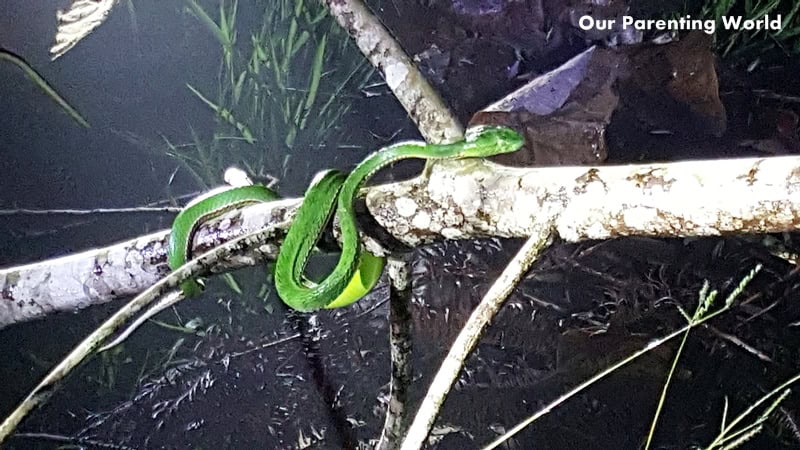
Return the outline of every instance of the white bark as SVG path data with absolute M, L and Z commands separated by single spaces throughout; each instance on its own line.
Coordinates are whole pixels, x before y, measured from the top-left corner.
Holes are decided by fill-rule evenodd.
M 800 229 L 800 156 L 597 167 L 509 168 L 478 160 L 450 162 L 434 166 L 428 184 L 419 184 L 419 179 L 370 188 L 366 204 L 379 223 L 398 239 L 413 247 L 440 238 L 463 239 L 483 236 L 528 237 L 543 216 L 553 218 L 555 228 L 562 239 L 570 242 L 630 235 L 665 236 L 706 236 L 727 233 L 761 233 Z M 141 292 L 168 271 L 165 258 L 167 230 L 104 248 L 24 266 L 0 270 L 0 327 L 57 311 L 67 311 Z M 253 206 L 227 214 L 201 228 L 195 240 L 195 252 L 273 224 L 284 230 L 299 200 L 294 199 Z M 242 258 L 218 270 L 258 263 L 254 258 Z
M 58 311 L 73 311 L 87 306 L 137 294 L 152 285 L 170 271 L 166 262 L 168 229 L 109 246 L 59 258 L 22 266 L 0 269 L 0 328 L 13 323 L 30 320 Z M 221 243 L 272 225 L 282 229 L 288 226 L 287 218 L 299 204 L 298 198 L 255 205 L 228 213 L 201 226 L 194 240 L 193 253 L 198 254 Z M 231 261 L 216 269 L 221 270 L 256 264 L 257 260 L 251 255 Z
M 506 168 L 481 160 L 442 163 L 433 167 L 428 187 L 419 185 L 416 180 L 376 187 L 370 190 L 367 203 L 378 222 L 397 238 L 412 246 L 442 237 L 456 239 L 484 236 L 528 237 L 541 215 L 554 217 L 556 230 L 562 239 L 569 242 L 634 235 L 659 236 L 709 236 L 727 233 L 760 233 L 796 230 L 800 221 L 800 157 L 782 157 L 687 161 L 672 163 L 593 167 Z
M 222 260 L 232 260 L 233 256 L 257 248 L 259 252 L 269 252 L 267 241 L 275 235 L 276 231 L 274 227 L 267 227 L 254 232 L 238 237 L 191 260 L 151 286 L 117 311 L 73 349 L 64 359 L 51 369 L 48 373 L 0 425 L 0 446 L 4 443 L 19 424 L 32 410 L 46 403 L 65 378 L 88 357 L 114 332 L 138 312 L 164 296 L 184 296 L 176 291 L 168 292 L 185 280 L 196 276 L 204 270 Z
M 53 61 L 63 55 L 94 30 L 104 23 L 113 7 L 117 4 L 119 0 L 73 0 L 68 9 L 57 11 L 57 19 L 58 25 L 54 43 L 50 50 Z
M 464 132 L 462 126 L 442 100 L 438 92 L 432 87 L 388 31 L 360 0 L 324 0 L 332 15 L 339 23 L 350 34 L 361 51 L 382 74 L 392 92 L 407 112 L 427 142 L 436 143 L 454 142 L 463 139 Z

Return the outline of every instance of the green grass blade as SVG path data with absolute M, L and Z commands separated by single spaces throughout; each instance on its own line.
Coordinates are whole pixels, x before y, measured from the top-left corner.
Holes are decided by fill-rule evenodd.
M 328 14 L 327 13 L 327 9 L 323 8 L 322 10 L 318 12 L 316 16 L 311 17 L 310 15 L 308 19 L 309 24 L 314 25 L 318 24 L 320 22 L 324 19 L 325 19 Z
M 224 0 L 219 2 L 219 25 L 220 33 L 226 37 L 226 42 L 229 42 L 228 37 L 229 39 L 231 29 L 228 25 L 227 17 L 226 15 L 225 4 Z
M 189 90 L 194 94 L 202 101 L 206 104 L 216 112 L 221 108 L 217 105 L 207 98 L 190 84 L 187 83 L 186 85 Z
M 254 144 L 256 141 L 252 133 L 246 125 L 236 120 L 230 110 L 220 107 L 204 96 L 199 91 L 189 84 L 185 85 L 202 101 L 215 111 L 216 114 L 224 121 L 238 130 L 243 138 L 250 144 Z
M 769 13 L 773 12 L 780 2 L 780 0 L 772 0 L 772 1 L 762 6 L 762 8 L 754 14 L 753 18 L 760 18 Z
M 283 50 L 285 58 L 284 59 L 283 70 L 288 71 L 289 64 L 292 60 L 293 53 L 291 51 L 294 47 L 295 38 L 297 33 L 297 20 L 293 18 L 290 25 L 288 35 L 284 43 Z
M 236 20 L 238 9 L 238 0 L 235 0 L 232 7 L 229 9 L 228 14 L 226 20 L 226 24 L 228 31 L 228 40 L 231 46 L 235 45 L 236 39 Z
M 714 17 L 717 19 L 721 18 L 723 15 L 727 15 L 736 2 L 736 0 L 728 0 L 726 1 L 720 1 L 715 5 L 714 12 Z
M 139 29 L 137 16 L 135 7 L 132 0 L 126 0 L 126 4 L 129 15 L 131 27 L 134 37 L 138 37 L 139 33 Z
M 193 126 L 190 126 L 190 130 L 199 159 L 200 168 L 205 172 L 205 180 L 211 180 L 215 178 L 213 171 L 214 170 L 209 158 L 209 153 L 205 151 L 205 146 Z
M 20 68 L 44 93 L 54 101 L 74 120 L 80 125 L 86 128 L 90 127 L 89 123 L 82 117 L 80 113 L 75 109 L 48 84 L 46 80 L 21 57 L 11 52 L 4 49 L 0 49 L 0 60 L 6 60 Z
M 327 42 L 327 35 L 323 35 L 322 39 L 317 47 L 315 55 L 309 82 L 309 87 L 304 108 L 306 111 L 306 118 L 310 110 L 316 99 L 322 74 L 322 70 L 324 61 L 325 50 Z
M 194 168 L 190 162 L 200 163 L 198 161 L 192 158 L 185 152 L 180 150 L 173 144 L 169 141 L 167 137 L 162 135 L 162 138 L 169 149 L 166 153 L 180 162 L 183 167 L 187 170 L 198 183 L 201 186 L 205 188 L 207 186 L 202 177 Z
M 242 296 L 243 292 L 236 280 L 231 273 L 227 273 L 222 274 L 223 279 L 229 288 L 237 294 Z
M 348 85 L 349 85 L 354 76 L 360 71 L 362 70 L 367 61 L 368 60 L 362 60 L 348 75 L 339 85 L 320 110 L 319 115 L 325 115 L 328 109 L 333 102 L 338 99 L 340 95 L 342 90 Z M 367 76 L 362 80 L 361 85 L 371 76 L 372 72 L 371 70 L 368 70 Z
M 300 35 L 300 37 L 295 41 L 294 46 L 290 51 L 290 55 L 293 59 L 297 53 L 307 42 L 311 36 L 309 32 L 304 30 Z
M 229 35 L 206 13 L 204 9 L 193 0 L 185 0 L 190 10 L 211 33 L 220 43 L 223 47 L 227 49 L 231 48 L 231 43 L 229 40 Z
M 240 75 L 234 87 L 233 94 L 234 104 L 238 104 L 241 97 L 242 90 L 247 73 L 245 70 Z
M 274 44 L 270 39 L 269 44 L 271 60 L 273 63 L 271 66 L 275 82 L 277 88 L 282 90 L 286 89 L 286 88 L 281 77 L 281 70 L 279 65 L 278 67 L 278 61 L 277 52 Z
M 285 138 L 284 143 L 289 149 L 293 148 L 295 140 L 297 136 L 297 127 L 295 126 L 290 126 Z

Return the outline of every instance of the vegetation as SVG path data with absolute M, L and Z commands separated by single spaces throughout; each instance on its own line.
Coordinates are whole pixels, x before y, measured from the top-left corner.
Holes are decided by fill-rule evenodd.
M 338 121 L 349 110 L 351 103 L 343 94 L 363 84 L 372 73 L 372 69 L 320 2 L 280 0 L 261 3 L 264 9 L 260 27 L 250 32 L 248 44 L 240 46 L 237 25 L 238 1 L 223 1 L 219 3 L 219 18 L 215 21 L 208 12 L 194 0 L 186 0 L 187 7 L 216 39 L 222 50 L 216 92 L 210 94 L 188 84 L 189 90 L 215 113 L 218 125 L 211 141 L 205 143 L 193 129 L 194 143 L 186 146 L 169 145 L 171 155 L 181 160 L 202 184 L 210 184 L 218 180 L 224 168 L 230 165 L 238 165 L 259 176 L 285 172 L 288 161 L 297 148 L 324 148 L 334 135 Z
M 606 368 L 540 409 L 534 414 L 514 427 L 484 448 L 488 450 L 498 447 L 520 431 L 574 396 L 638 358 L 681 335 L 682 339 L 666 378 L 646 441 L 645 449 L 651 448 L 652 440 L 657 423 L 666 398 L 667 392 L 688 337 L 691 330 L 728 311 L 734 306 L 736 300 L 761 269 L 759 264 L 743 278 L 725 300 L 722 306 L 714 305 L 718 295 L 717 289 L 710 291 L 707 281 L 700 290 L 698 304 L 694 313 L 690 314 L 679 308 L 687 323 L 683 328 L 674 331 Z M 770 415 L 791 392 L 788 387 L 800 379 L 800 373 L 779 385 L 752 403 L 745 410 L 728 423 L 728 399 L 724 401 L 719 434 L 705 448 L 709 450 L 716 449 L 730 449 L 737 448 L 763 430 L 765 423 Z
M 59 105 L 59 107 L 77 123 L 82 126 L 88 128 L 89 124 L 76 109 L 71 106 L 66 100 L 62 98 L 50 84 L 32 67 L 21 57 L 7 50 L 0 48 L 0 61 L 7 61 L 21 69 L 30 80 L 35 83 L 38 88 L 50 98 Z
M 717 51 L 721 57 L 746 61 L 750 64 L 757 64 L 763 54 L 777 51 L 780 56 L 800 54 L 800 18 L 798 14 L 800 3 L 790 0 L 704 0 L 698 8 L 692 8 L 685 5 L 683 15 L 690 14 L 693 18 L 714 19 L 717 23 L 715 35 Z M 775 18 L 779 13 L 782 17 L 782 28 L 778 30 L 747 30 L 743 29 L 727 30 L 722 25 L 722 16 L 740 16 L 744 19 L 760 20 L 766 15 Z

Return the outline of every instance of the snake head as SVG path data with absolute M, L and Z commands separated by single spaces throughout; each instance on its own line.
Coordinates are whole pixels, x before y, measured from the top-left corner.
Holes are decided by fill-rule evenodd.
M 468 144 L 465 149 L 462 157 L 484 157 L 513 152 L 517 150 L 523 146 L 525 142 L 524 137 L 514 129 L 505 126 L 487 125 L 471 126 L 466 133 L 466 141 Z

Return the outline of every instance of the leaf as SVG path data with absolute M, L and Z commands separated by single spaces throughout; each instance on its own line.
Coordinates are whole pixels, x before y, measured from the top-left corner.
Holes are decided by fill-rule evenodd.
M 228 34 L 219 26 L 214 21 L 194 0 L 184 0 L 187 2 L 189 10 L 195 14 L 195 15 L 217 39 L 225 49 L 230 49 L 231 45 Z
M 49 85 L 46 80 L 21 57 L 7 50 L 0 49 L 0 60 L 5 60 L 10 62 L 18 67 L 49 97 L 54 101 L 74 120 L 83 127 L 90 128 L 89 123 L 64 99 L 56 92 L 54 88 Z
M 319 45 L 317 47 L 312 68 L 309 86 L 309 90 L 306 98 L 305 107 L 306 111 L 309 111 L 316 98 L 322 74 L 322 70 L 327 39 L 327 35 L 323 35 Z
M 243 84 L 244 83 L 247 72 L 243 71 L 238 78 L 238 79 L 234 87 L 234 103 L 238 103 L 239 100 L 241 95 Z
M 242 290 L 235 278 L 230 273 L 226 273 L 221 275 L 229 288 L 239 295 L 243 294 Z
M 117 3 L 117 0 L 74 0 L 65 11 L 58 10 L 56 14 L 57 26 L 55 41 L 49 51 L 53 60 L 63 55 L 94 30 L 105 22 L 109 13 Z
M 308 40 L 310 37 L 310 33 L 304 30 L 301 34 L 299 38 L 295 42 L 294 46 L 290 52 L 291 57 L 294 57 L 295 55 L 302 47 Z

